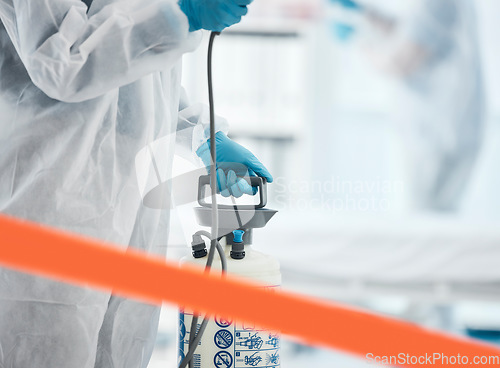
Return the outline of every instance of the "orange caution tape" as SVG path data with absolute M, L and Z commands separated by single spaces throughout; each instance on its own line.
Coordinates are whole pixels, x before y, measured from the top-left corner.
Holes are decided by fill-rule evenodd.
M 134 250 L 105 245 L 101 243 L 4 216 L 0 216 L 0 232 L 2 239 L 0 250 L 0 265 L 81 285 L 87 285 L 108 290 L 112 289 L 115 293 L 157 304 L 164 302 L 174 303 L 202 312 L 227 316 L 242 321 L 251 321 L 263 327 L 296 337 L 305 342 L 329 347 L 372 359 L 394 356 L 407 356 L 407 363 L 412 363 L 412 357 L 420 357 L 419 365 L 429 365 L 430 360 L 422 361 L 426 354 L 436 358 L 436 354 L 453 359 L 466 356 L 471 366 L 498 367 L 498 362 L 472 364 L 475 357 L 500 357 L 500 350 L 493 346 L 428 330 L 411 324 L 357 310 L 333 303 L 305 297 L 286 292 L 271 293 L 251 283 L 231 278 L 223 279 L 214 275 L 206 275 L 202 269 L 191 267 L 181 268 L 160 258 Z M 450 364 L 433 362 L 436 367 L 456 366 L 450 360 Z M 411 365 L 399 360 L 397 365 Z M 221 294 L 232 296 L 222 298 Z

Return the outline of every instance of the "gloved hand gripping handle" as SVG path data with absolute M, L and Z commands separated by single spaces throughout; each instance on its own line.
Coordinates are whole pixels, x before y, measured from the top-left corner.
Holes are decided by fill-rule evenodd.
M 263 208 L 267 205 L 267 181 L 265 178 L 252 176 L 253 177 L 245 178 L 249 183 L 252 187 L 257 187 L 260 197 L 259 204 L 255 205 L 237 205 L 238 210 L 251 210 Z M 205 187 L 210 186 L 211 182 L 211 179 L 209 175 L 199 177 L 198 194 L 198 202 L 200 206 L 210 208 L 212 207 L 210 203 L 206 202 L 205 197 Z M 217 208 L 224 209 L 233 209 L 235 205 L 223 205 L 219 204 Z

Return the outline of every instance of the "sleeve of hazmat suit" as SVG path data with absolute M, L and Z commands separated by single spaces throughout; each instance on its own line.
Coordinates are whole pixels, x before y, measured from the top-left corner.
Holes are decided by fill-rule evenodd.
M 429 58 L 441 60 L 451 51 L 456 39 L 457 30 L 460 26 L 461 18 L 461 7 L 464 7 L 462 0 L 457 1 L 453 0 L 440 0 L 436 1 L 428 0 L 417 2 L 411 18 L 405 26 L 406 37 L 413 42 L 425 50 L 426 54 Z
M 175 0 L 115 1 L 101 8 L 95 14 L 87 11 L 85 4 L 79 0 L 26 1 L 22 0 L 0 0 L 0 16 L 18 53 L 34 84 L 51 98 L 66 102 L 79 102 L 92 99 L 105 93 L 112 89 L 126 85 L 152 72 L 165 69 L 177 62 L 184 52 L 192 50 L 199 37 L 195 34 L 190 33 L 187 19 Z
M 177 142 L 180 147 L 179 152 L 181 156 L 191 161 L 197 157 L 194 153 L 200 146 L 208 140 L 209 136 L 210 118 L 208 106 L 201 104 L 190 104 L 185 90 L 182 90 L 180 98 L 178 123 L 177 128 Z M 216 132 L 221 131 L 228 134 L 228 124 L 226 120 L 216 115 L 215 124 Z

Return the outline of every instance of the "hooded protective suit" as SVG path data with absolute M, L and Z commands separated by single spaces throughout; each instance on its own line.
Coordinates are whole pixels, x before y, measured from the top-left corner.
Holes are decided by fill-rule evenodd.
M 196 48 L 200 36 L 189 32 L 188 20 L 175 0 L 95 0 L 87 15 L 87 6 L 80 0 L 0 0 L 0 212 L 117 244 L 136 247 L 150 252 L 163 253 L 168 229 L 158 230 L 168 212 L 142 207 L 134 165 L 136 154 L 147 145 L 161 137 L 167 137 L 171 145 L 165 151 L 163 170 L 168 172 L 173 158 L 173 145 L 176 139 L 195 151 L 206 140 L 203 108 L 187 105 L 180 86 L 180 64 L 182 54 Z M 146 367 L 152 352 L 160 308 L 89 289 L 76 287 L 0 268 L 0 367 L 33 368 Z
M 395 117 L 403 135 L 407 156 L 406 166 L 414 207 L 425 210 L 450 211 L 458 209 L 473 170 L 482 142 L 484 111 L 483 85 L 474 0 L 409 0 L 398 3 L 409 11 L 394 18 L 378 8 L 385 4 L 378 1 L 365 0 L 358 3 L 350 0 L 331 0 L 347 9 L 353 20 L 357 20 L 361 29 L 367 34 L 365 45 L 373 62 L 383 70 L 396 76 L 400 85 L 395 102 L 397 112 Z M 355 34 L 355 24 L 334 23 L 337 36 L 345 41 Z
M 405 30 L 406 37 L 421 48 L 424 54 L 422 64 L 413 72 L 403 78 L 404 89 L 400 96 L 402 109 L 399 120 L 406 129 L 406 133 L 413 179 L 415 200 L 421 207 L 428 209 L 450 211 L 458 208 L 472 173 L 482 141 L 484 113 L 484 96 L 474 3 L 472 0 L 420 0 Z

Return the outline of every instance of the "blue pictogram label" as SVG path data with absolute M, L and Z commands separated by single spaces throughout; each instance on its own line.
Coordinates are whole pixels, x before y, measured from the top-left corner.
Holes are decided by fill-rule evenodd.
M 233 359 L 230 353 L 229 353 L 225 351 L 220 351 L 222 352 L 219 352 L 215 355 L 214 360 L 215 367 L 222 368 L 229 368 L 231 367 L 233 363 Z
M 179 320 L 179 336 L 180 340 L 183 340 L 186 335 L 186 330 L 184 322 L 181 320 Z
M 232 320 L 221 317 L 216 316 L 215 319 L 216 324 L 220 327 L 222 328 L 226 328 L 230 326 L 232 324 Z
M 233 335 L 227 330 L 219 330 L 214 336 L 214 341 L 218 348 L 225 349 L 229 347 L 233 344 Z

